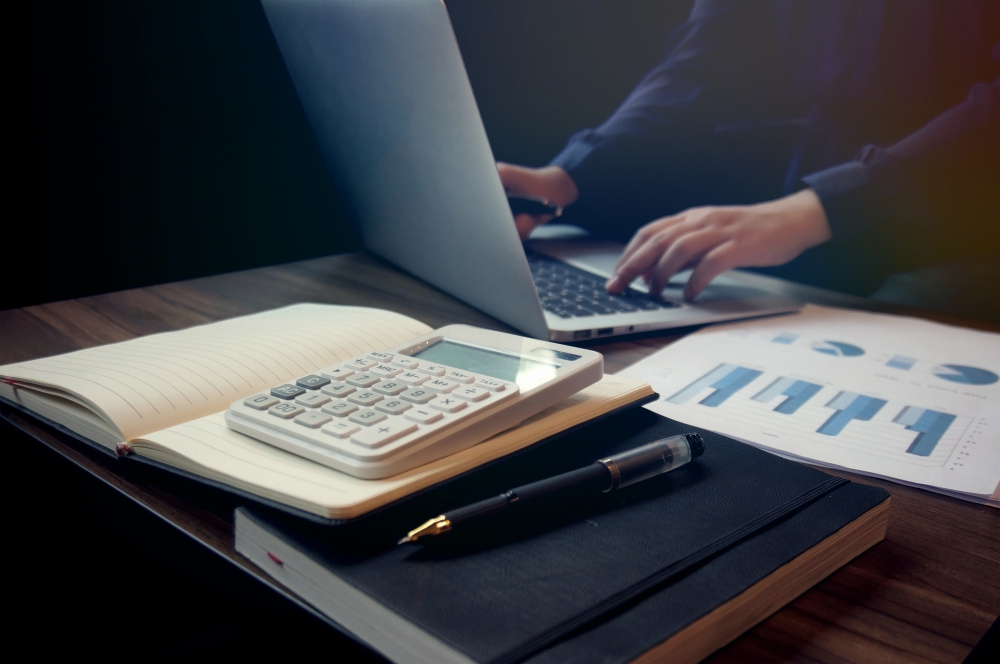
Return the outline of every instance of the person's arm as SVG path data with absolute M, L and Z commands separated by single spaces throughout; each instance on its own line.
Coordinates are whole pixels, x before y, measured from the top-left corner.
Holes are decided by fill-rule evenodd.
M 888 148 L 865 146 L 855 160 L 803 177 L 804 182 L 816 192 L 822 202 L 837 242 L 850 242 L 862 236 L 896 238 L 898 244 L 905 244 L 914 259 L 946 260 L 962 253 L 996 252 L 1000 213 L 1000 85 L 998 80 L 974 86 L 963 102 L 949 109 L 918 130 Z
M 694 299 L 712 279 L 730 268 L 776 266 L 796 258 L 801 252 L 835 238 L 842 243 L 881 234 L 888 245 L 906 249 L 922 260 L 946 259 L 971 249 L 997 256 L 1000 197 L 996 183 L 1000 167 L 1000 80 L 974 87 L 965 102 L 950 109 L 914 133 L 886 149 L 865 147 L 858 159 L 803 178 L 810 188 L 778 200 L 747 206 L 695 208 L 645 225 L 632 239 L 607 286 L 616 293 L 637 277 L 646 277 L 653 293 L 659 293 L 674 273 L 685 268 L 694 268 L 684 296 Z
M 640 224 L 670 211 L 664 199 L 673 198 L 672 181 L 682 164 L 705 158 L 706 140 L 716 127 L 784 116 L 787 106 L 787 66 L 781 53 L 788 47 L 779 29 L 788 12 L 779 3 L 738 0 L 700 0 L 694 4 L 687 20 L 671 32 L 664 60 L 654 67 L 610 116 L 598 126 L 577 132 L 549 163 L 564 170 L 575 183 L 580 195 L 567 218 L 604 236 L 629 235 Z M 613 232 L 627 226 L 627 233 Z
M 598 127 L 576 133 L 547 167 L 537 168 L 500 164 L 500 176 L 509 192 L 540 197 L 574 206 L 566 211 L 566 220 L 600 232 L 609 230 L 592 226 L 608 221 L 626 227 L 625 238 L 640 224 L 663 212 L 659 206 L 642 205 L 667 188 L 664 167 L 675 168 L 670 158 L 685 160 L 678 154 L 697 152 L 703 148 L 693 136 L 730 119 L 746 120 L 767 114 L 766 105 L 775 103 L 783 71 L 774 25 L 778 4 L 749 3 L 744 0 L 697 0 L 687 20 L 670 34 L 665 60 L 649 72 L 611 116 Z M 517 224 L 523 237 L 546 218 L 525 216 Z M 568 202 L 560 199 L 568 190 L 573 192 Z
M 713 279 L 724 272 L 739 267 L 767 267 L 785 264 L 807 249 L 830 240 L 831 234 L 824 209 L 815 193 L 807 189 L 777 200 L 748 206 L 710 206 L 691 209 L 644 225 L 630 241 L 607 284 L 607 289 L 614 293 L 621 292 L 637 277 L 645 277 L 651 293 L 660 294 L 674 274 L 685 269 L 693 269 L 684 290 L 685 299 L 695 299 Z

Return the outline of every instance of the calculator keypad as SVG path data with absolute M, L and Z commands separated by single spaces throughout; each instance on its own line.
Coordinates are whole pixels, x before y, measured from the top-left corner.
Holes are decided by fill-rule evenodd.
M 290 383 L 272 387 L 267 393 L 255 394 L 232 406 L 255 427 L 259 426 L 348 456 L 363 461 L 374 461 L 420 444 L 430 436 L 436 436 L 517 396 L 519 389 L 515 383 L 446 366 L 384 352 L 363 355 L 302 377 Z

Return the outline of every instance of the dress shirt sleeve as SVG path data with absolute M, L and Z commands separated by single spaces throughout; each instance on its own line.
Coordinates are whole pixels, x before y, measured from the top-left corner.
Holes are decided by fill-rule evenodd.
M 864 147 L 855 160 L 805 176 L 803 180 L 821 199 L 837 244 L 857 241 L 861 238 L 880 238 L 889 246 L 904 241 L 913 258 L 921 261 L 944 260 L 972 253 L 997 252 L 1000 233 L 1000 104 L 1000 78 L 990 83 L 977 84 L 970 91 L 965 101 L 949 109 L 915 132 L 887 148 L 871 145 Z
M 770 109 L 781 94 L 786 69 L 780 55 L 788 35 L 781 32 L 775 3 L 746 2 L 742 0 L 697 0 L 687 20 L 670 34 L 664 60 L 648 73 L 612 115 L 598 127 L 577 132 L 551 163 L 569 171 L 581 193 L 577 208 L 601 207 L 601 201 L 614 200 L 619 203 L 627 196 L 645 197 L 676 175 L 671 170 L 705 152 L 705 139 L 716 126 L 775 116 Z

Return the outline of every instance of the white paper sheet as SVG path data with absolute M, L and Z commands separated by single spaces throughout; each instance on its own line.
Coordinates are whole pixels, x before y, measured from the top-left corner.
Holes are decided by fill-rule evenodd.
M 990 499 L 1000 480 L 1000 335 L 939 324 L 912 318 L 808 305 L 800 313 L 705 328 L 682 339 L 619 373 L 649 382 L 661 398 L 645 407 L 676 420 L 715 431 L 790 457 L 912 484 L 995 505 Z

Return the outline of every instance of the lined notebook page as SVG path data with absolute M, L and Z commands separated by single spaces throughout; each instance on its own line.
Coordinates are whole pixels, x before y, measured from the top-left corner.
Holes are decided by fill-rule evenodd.
M 364 352 L 393 346 L 430 331 L 430 327 L 409 317 L 380 309 L 316 304 L 299 304 L 255 314 L 56 356 L 0 367 L 0 375 L 20 381 L 61 388 L 107 415 L 128 440 L 227 408 L 233 400 L 304 375 Z

